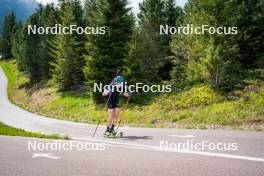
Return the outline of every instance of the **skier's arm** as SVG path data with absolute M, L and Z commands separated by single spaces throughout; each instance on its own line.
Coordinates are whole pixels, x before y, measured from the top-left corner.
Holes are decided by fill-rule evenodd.
M 131 95 L 127 92 L 125 92 L 122 94 L 126 97 L 129 97 Z
M 104 93 L 103 91 L 102 96 L 107 96 L 111 94 L 112 92 L 112 88 L 114 84 L 113 83 L 112 81 L 109 86 L 107 87 L 109 88 L 104 89 Z
M 108 96 L 110 91 L 106 90 L 104 90 L 104 93 L 103 91 L 102 96 Z
M 131 95 L 131 93 L 126 90 L 125 91 L 123 94 L 125 97 L 130 97 Z
M 128 98 L 129 97 L 133 94 L 126 89 L 123 94 L 124 96 Z

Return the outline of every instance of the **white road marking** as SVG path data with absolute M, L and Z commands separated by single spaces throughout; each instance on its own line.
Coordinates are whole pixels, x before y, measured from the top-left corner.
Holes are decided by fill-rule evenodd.
M 52 159 L 56 159 L 56 160 L 61 158 L 58 156 L 54 156 L 54 154 L 50 153 L 34 153 L 32 157 L 33 158 L 40 158 L 40 157 Z
M 164 149 L 158 146 L 154 146 L 137 144 L 130 143 L 114 142 L 109 141 L 92 139 L 82 138 L 71 138 L 74 140 L 88 141 L 105 143 L 106 145 L 116 147 L 130 148 L 148 150 L 152 150 L 164 152 L 170 152 L 186 154 L 190 154 L 206 156 L 215 157 L 227 158 L 234 159 L 242 160 L 253 161 L 264 162 L 264 158 L 252 157 L 251 156 L 235 155 L 222 153 L 218 153 L 199 151 L 181 150 L 174 150 Z
M 138 147 L 134 146 L 128 147 L 130 146 L 117 145 L 113 145 L 109 144 L 109 146 L 114 146 L 119 147 L 139 149 L 162 151 L 163 152 L 172 152 L 186 154 L 191 154 L 207 156 L 216 157 L 228 158 L 235 159 L 246 160 L 251 161 L 255 161 L 264 162 L 264 158 L 251 157 L 249 156 L 233 155 L 221 153 L 203 152 L 199 151 L 195 151 L 173 150 L 169 150 L 163 149 L 159 147 L 150 147 L 152 148 L 144 147 Z
M 189 135 L 168 135 L 169 137 L 173 137 L 186 138 L 195 138 L 197 136 Z

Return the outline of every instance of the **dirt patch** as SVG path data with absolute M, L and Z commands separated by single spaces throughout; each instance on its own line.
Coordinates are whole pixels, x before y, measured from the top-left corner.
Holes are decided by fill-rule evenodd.
M 27 105 L 31 107 L 33 109 L 37 110 L 38 112 L 42 110 L 43 107 L 55 100 L 56 97 L 54 93 L 53 93 L 48 89 L 36 89 L 35 91 L 31 91 L 30 93 L 31 95 L 27 102 Z

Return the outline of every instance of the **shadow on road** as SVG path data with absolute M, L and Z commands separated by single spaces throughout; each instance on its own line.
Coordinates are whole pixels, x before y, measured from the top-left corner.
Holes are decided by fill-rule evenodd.
M 120 139 L 128 140 L 128 141 L 143 140 L 150 140 L 154 137 L 152 136 L 124 136 Z

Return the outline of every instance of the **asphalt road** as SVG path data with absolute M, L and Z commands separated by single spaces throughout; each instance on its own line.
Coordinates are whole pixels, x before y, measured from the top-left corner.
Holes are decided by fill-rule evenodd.
M 101 137 L 106 127 L 100 126 L 95 137 L 91 137 L 95 128 L 94 125 L 85 124 L 59 120 L 45 117 L 30 113 L 10 103 L 7 96 L 7 80 L 2 70 L 0 68 L 0 121 L 8 125 L 34 132 L 66 134 L 70 136 L 73 142 L 80 144 L 87 143 L 85 144 L 104 145 L 104 150 L 70 150 L 61 149 L 51 150 L 46 144 L 54 143 L 57 141 L 38 139 L 0 136 L 0 175 L 6 176 L 21 175 L 78 175 L 114 175 L 122 176 L 125 175 L 186 175 L 190 176 L 195 175 L 233 175 L 242 176 L 255 175 L 264 176 L 264 132 L 223 130 L 190 130 L 168 129 L 126 128 L 119 129 L 124 132 L 124 138 L 108 139 Z M 47 150 L 40 148 L 33 150 L 28 150 L 28 144 L 34 140 L 40 146 L 46 146 Z M 191 146 L 204 144 L 204 148 L 184 150 L 188 144 Z M 222 150 L 214 148 L 219 144 L 222 146 L 229 146 Z M 69 143 L 69 141 L 60 141 L 63 143 Z M 163 147 L 168 144 L 167 148 Z

